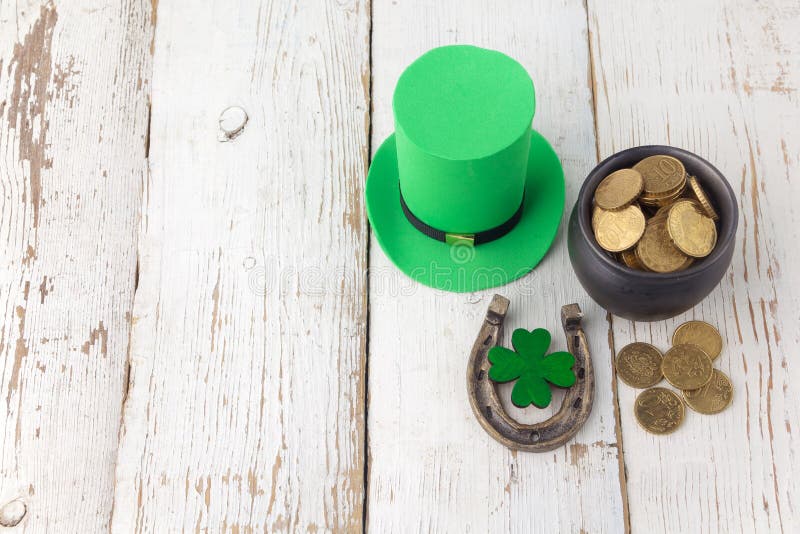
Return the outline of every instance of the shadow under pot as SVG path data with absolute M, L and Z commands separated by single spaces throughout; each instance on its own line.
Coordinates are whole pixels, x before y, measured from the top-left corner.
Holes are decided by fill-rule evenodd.
M 601 162 L 589 173 L 582 186 L 570 217 L 568 229 L 568 247 L 571 264 L 580 282 L 592 298 L 601 306 L 615 315 L 636 321 L 652 321 L 666 319 L 687 311 L 705 298 L 720 281 L 731 263 L 739 214 L 736 198 L 731 187 L 721 172 L 706 160 L 690 152 L 674 147 L 659 145 L 647 145 L 628 149 L 617 153 Z M 606 176 L 619 169 L 630 168 L 643 159 L 655 155 L 673 156 L 682 162 L 688 174 L 695 177 L 719 215 L 717 226 L 717 243 L 710 255 L 697 261 L 685 270 L 669 273 L 658 273 L 633 269 L 618 261 L 598 245 L 592 227 L 592 214 L 594 194 L 598 185 Z

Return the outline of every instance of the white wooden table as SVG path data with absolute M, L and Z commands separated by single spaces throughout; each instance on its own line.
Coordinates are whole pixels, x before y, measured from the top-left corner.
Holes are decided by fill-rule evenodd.
M 153 1 L 15 1 L 0 2 L 0 504 L 21 501 L 28 514 L 11 532 L 227 532 L 330 531 L 413 532 L 797 532 L 800 527 L 799 449 L 800 187 L 800 7 L 797 1 L 457 0 Z M 463 381 L 469 349 L 493 291 L 458 296 L 414 285 L 395 270 L 370 235 L 362 194 L 371 153 L 392 130 L 391 95 L 398 76 L 408 63 L 432 46 L 467 42 L 505 51 L 526 66 L 538 87 L 535 127 L 554 143 L 567 177 L 567 216 L 583 178 L 598 160 L 629 146 L 664 142 L 704 155 L 727 175 L 739 197 L 741 217 L 734 263 L 718 288 L 701 304 L 673 321 L 634 323 L 607 315 L 582 290 L 569 267 L 563 226 L 551 252 L 531 276 L 498 290 L 513 301 L 507 328 L 541 326 L 559 332 L 558 309 L 567 302 L 582 306 L 597 373 L 597 399 L 589 422 L 568 446 L 543 455 L 512 453 L 487 436 L 472 417 Z M 610 355 L 635 338 L 666 349 L 673 327 L 691 317 L 717 324 L 726 341 L 718 365 L 735 383 L 734 405 L 716 417 L 689 414 L 679 432 L 662 438 L 642 432 L 632 416 L 634 390 L 614 380 Z M 220 132 L 219 117 L 231 105 L 245 110 L 249 121 L 232 140 Z M 513 413 L 531 422 L 551 415 L 532 409 Z

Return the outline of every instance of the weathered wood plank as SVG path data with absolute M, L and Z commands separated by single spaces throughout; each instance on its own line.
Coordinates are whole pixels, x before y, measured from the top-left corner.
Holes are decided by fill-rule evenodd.
M 99 532 L 107 529 L 111 514 L 114 471 L 122 402 L 126 383 L 127 350 L 136 271 L 136 236 L 145 158 L 151 34 L 149 2 L 5 2 L 0 5 L 0 397 L 0 506 L 19 495 L 27 504 L 28 513 L 17 532 Z
M 368 5 L 364 2 L 322 2 L 198 3 L 185 1 L 160 4 L 155 42 L 150 159 L 140 242 L 141 280 L 135 301 L 131 353 L 131 382 L 120 447 L 112 529 L 117 532 L 199 530 L 243 532 L 258 531 L 359 530 L 362 520 L 364 452 L 364 392 L 367 234 L 362 197 L 367 158 L 368 104 Z M 240 106 L 250 117 L 241 134 L 226 143 L 219 140 L 218 117 L 230 105 Z
M 790 445 L 798 423 L 798 338 L 796 334 L 799 291 L 794 281 L 800 265 L 797 251 L 800 187 L 794 178 L 800 167 L 800 136 L 796 133 L 800 115 L 800 39 L 796 30 L 800 21 L 800 5 L 792 1 L 760 2 L 699 2 L 649 3 L 626 1 L 589 2 L 591 38 L 596 87 L 598 136 L 601 157 L 635 144 L 661 143 L 684 147 L 709 159 L 727 175 L 739 197 L 741 214 L 737 248 L 732 267 L 720 286 L 696 308 L 673 320 L 648 324 L 613 319 L 616 348 L 633 340 L 648 341 L 665 350 L 675 326 L 690 318 L 703 319 L 719 327 L 726 345 L 715 365 L 731 377 L 735 390 L 733 406 L 718 416 L 703 416 L 689 411 L 683 427 L 668 437 L 649 436 L 637 426 L 631 409 L 637 392 L 623 384 L 619 386 L 631 522 L 665 532 L 796 532 L 798 523 L 798 474 L 796 448 Z
M 624 524 L 613 407 L 605 312 L 587 298 L 571 272 L 563 228 L 553 249 L 534 273 L 496 291 L 512 299 L 505 329 L 547 327 L 553 334 L 553 351 L 566 348 L 559 320 L 560 306 L 577 301 L 586 314 L 585 324 L 597 371 L 597 395 L 592 416 L 573 442 L 548 454 L 512 453 L 488 437 L 472 416 L 465 385 L 468 354 L 494 290 L 465 295 L 444 293 L 416 285 L 397 271 L 373 240 L 370 257 L 369 472 L 368 527 L 375 532 L 431 531 L 472 532 L 579 532 L 621 532 Z M 373 5 L 373 151 L 392 132 L 391 93 L 402 70 L 421 53 L 441 44 L 466 43 L 498 49 L 515 57 L 531 72 L 537 91 L 537 112 L 533 125 L 552 141 L 564 164 L 567 178 L 567 205 L 571 208 L 583 177 L 596 163 L 585 11 L 580 1 L 514 2 L 397 2 L 378 0 Z M 522 420 L 542 420 L 553 412 L 509 409 Z

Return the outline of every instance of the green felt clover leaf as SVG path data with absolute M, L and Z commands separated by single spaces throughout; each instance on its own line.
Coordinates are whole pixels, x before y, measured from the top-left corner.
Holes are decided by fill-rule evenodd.
M 552 338 L 546 329 L 536 329 L 530 332 L 524 329 L 518 329 L 513 332 L 512 339 L 513 351 L 503 347 L 493 347 L 488 354 L 488 358 L 492 365 L 489 371 L 489 378 L 496 382 L 507 382 L 518 379 L 512 391 L 511 400 L 517 407 L 525 407 L 532 404 L 542 409 L 550 404 L 552 396 L 548 382 L 560 387 L 570 387 L 577 381 L 572 369 L 575 363 L 574 356 L 568 352 L 556 352 L 545 356 Z

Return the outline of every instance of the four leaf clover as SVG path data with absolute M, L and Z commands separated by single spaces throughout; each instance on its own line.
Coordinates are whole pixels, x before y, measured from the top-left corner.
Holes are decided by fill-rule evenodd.
M 516 329 L 511 337 L 514 351 L 500 346 L 493 347 L 488 354 L 488 358 L 492 365 L 489 371 L 489 378 L 496 382 L 507 382 L 518 379 L 512 390 L 511 400 L 517 407 L 525 407 L 532 404 L 542 409 L 550 404 L 552 396 L 548 382 L 560 387 L 570 387 L 577 381 L 572 369 L 575 363 L 574 356 L 568 352 L 556 352 L 545 356 L 551 341 L 550 333 L 544 329 L 536 329 L 530 332 L 524 329 Z

